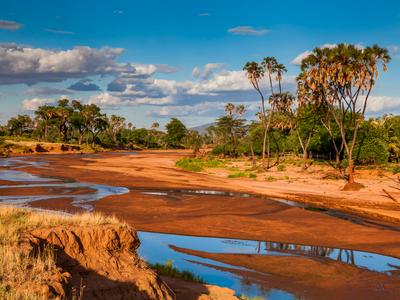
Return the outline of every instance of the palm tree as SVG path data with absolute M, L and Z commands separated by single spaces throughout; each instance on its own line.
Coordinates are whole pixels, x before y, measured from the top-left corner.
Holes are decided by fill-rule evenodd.
M 346 44 L 340 44 L 333 48 L 317 48 L 306 58 L 302 62 L 301 69 L 301 73 L 298 78 L 298 93 L 300 102 L 308 102 L 327 107 L 326 111 L 334 120 L 339 127 L 341 136 L 348 161 L 348 183 L 345 188 L 357 189 L 362 186 L 355 184 L 354 177 L 354 165 L 353 152 L 356 142 L 358 132 L 361 124 L 364 119 L 366 109 L 370 94 L 378 77 L 378 70 L 380 65 L 385 72 L 387 68 L 387 64 L 391 59 L 387 50 L 376 45 L 362 49 L 354 45 Z
M 281 95 L 282 91 L 281 82 L 283 78 L 283 74 L 287 72 L 287 71 L 286 67 L 282 64 L 277 64 L 273 67 L 272 72 L 276 74 L 276 79 L 278 82 L 279 88 L 279 92 Z
M 268 76 L 270 85 L 271 95 L 273 95 L 274 94 L 272 80 L 272 75 L 278 64 L 276 58 L 274 57 L 265 57 L 262 62 L 261 64 L 268 73 Z
M 265 106 L 265 99 L 260 87 L 260 80 L 264 77 L 265 73 L 265 69 L 256 62 L 247 62 L 243 69 L 246 73 L 247 77 L 254 88 L 259 94 L 261 99 L 261 116 L 260 116 L 264 131 L 262 150 L 262 160 L 263 166 L 265 163 L 265 156 L 267 139 L 268 131 L 267 127 L 265 111 L 266 111 Z

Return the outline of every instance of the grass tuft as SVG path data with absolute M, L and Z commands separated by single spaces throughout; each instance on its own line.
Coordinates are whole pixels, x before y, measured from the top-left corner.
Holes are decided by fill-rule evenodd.
M 205 283 L 203 279 L 189 271 L 185 270 L 182 271 L 174 267 L 173 262 L 172 260 L 167 260 L 165 264 L 161 264 L 157 263 L 155 264 L 150 264 L 150 267 L 154 270 L 160 275 L 162 275 L 180 279 L 187 281 L 203 283 Z

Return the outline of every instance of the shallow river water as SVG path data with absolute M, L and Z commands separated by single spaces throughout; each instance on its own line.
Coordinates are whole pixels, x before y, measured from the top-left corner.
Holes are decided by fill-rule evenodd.
M 147 232 L 138 232 L 141 243 L 139 253 L 147 262 L 164 264 L 167 260 L 172 260 L 175 267 L 181 270 L 188 270 L 199 276 L 207 283 L 232 288 L 239 295 L 244 294 L 252 297 L 257 296 L 271 300 L 299 299 L 294 295 L 280 289 L 268 289 L 231 272 L 220 270 L 225 269 L 240 270 L 250 272 L 254 271 L 183 253 L 173 250 L 171 246 L 214 253 L 255 254 L 267 256 L 294 256 L 317 257 L 318 259 L 333 260 L 378 272 L 384 272 L 389 275 L 400 268 L 400 259 L 377 254 L 349 249 L 341 249 L 324 247 L 316 245 L 305 245 L 287 244 L 270 241 L 241 240 L 228 238 L 220 238 L 198 237 Z M 0 187 L 0 203 L 28 206 L 30 202 L 47 199 L 73 199 L 72 204 L 89 211 L 93 209 L 92 202 L 111 195 L 117 195 L 130 192 L 127 188 L 64 180 L 59 178 L 52 178 L 33 175 L 21 170 L 24 166 L 47 167 L 44 162 L 34 162 L 24 158 L 0 159 L 0 179 L 3 183 Z M 153 191 L 143 190 L 142 193 L 155 196 L 160 196 L 185 194 L 218 195 L 229 197 L 241 197 L 246 198 L 251 195 L 207 190 L 159 190 Z M 43 188 L 48 189 L 57 188 L 57 193 L 53 193 L 34 195 L 8 195 L 4 193 L 5 189 L 28 189 L 31 188 Z M 297 206 L 297 203 L 282 202 L 287 205 Z M 87 192 L 77 193 L 72 192 L 83 189 Z

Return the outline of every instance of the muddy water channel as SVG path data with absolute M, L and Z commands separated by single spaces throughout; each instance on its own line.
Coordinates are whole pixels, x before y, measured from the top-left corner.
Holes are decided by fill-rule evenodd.
M 245 240 L 241 239 L 198 237 L 139 231 L 138 234 L 141 241 L 139 253 L 147 262 L 164 264 L 168 261 L 173 261 L 173 265 L 180 270 L 187 270 L 202 278 L 207 283 L 231 288 L 238 294 L 272 300 L 291 299 L 326 299 L 318 291 L 319 287 L 303 279 L 309 277 L 318 282 L 320 274 L 324 275 L 321 280 L 329 279 L 322 288 L 334 291 L 343 282 L 365 278 L 368 285 L 373 285 L 373 292 L 379 294 L 386 289 L 386 282 L 396 285 L 400 276 L 400 259 L 388 256 L 356 250 L 312 245 L 302 245 L 269 241 Z M 0 159 L 0 204 L 11 204 L 21 206 L 29 206 L 32 202 L 44 200 L 60 201 L 67 198 L 74 207 L 89 211 L 93 210 L 92 202 L 108 196 L 125 194 L 131 191 L 127 188 L 97 184 L 33 175 L 24 171 L 24 167 L 47 168 L 45 160 L 30 161 L 26 158 Z M 249 198 L 251 195 L 208 190 L 153 190 L 143 189 L 136 192 L 153 197 L 164 197 L 171 201 L 179 202 L 183 195 L 199 196 L 216 195 L 226 197 L 234 197 Z M 324 210 L 319 212 L 367 226 L 379 226 L 367 220 L 328 210 Z M 318 210 L 293 202 L 276 199 L 284 205 L 294 206 L 300 209 Z M 353 288 L 363 290 L 364 286 L 360 284 Z M 394 226 L 391 230 L 399 230 Z M 348 299 L 345 293 L 343 299 Z

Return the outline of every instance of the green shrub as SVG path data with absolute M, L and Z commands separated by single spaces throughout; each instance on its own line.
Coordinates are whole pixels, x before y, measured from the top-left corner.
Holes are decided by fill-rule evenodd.
M 277 171 L 285 171 L 286 170 L 286 166 L 282 164 L 281 164 L 277 166 Z
M 167 260 L 164 264 L 160 264 L 158 263 L 154 264 L 150 264 L 150 266 L 153 270 L 157 271 L 158 274 L 180 279 L 187 281 L 203 283 L 205 283 L 203 279 L 189 271 L 185 270 L 182 271 L 178 269 L 173 266 L 173 261 L 171 260 Z
M 246 177 L 248 176 L 247 173 L 243 172 L 238 172 L 234 173 L 230 174 L 229 173 L 228 178 L 235 178 L 242 177 Z
M 395 174 L 396 174 L 400 173 L 400 166 L 394 166 L 392 169 L 392 173 Z
M 223 166 L 223 161 L 215 159 L 211 159 L 191 158 L 184 158 L 176 162 L 176 166 L 181 168 L 187 171 L 198 172 L 202 171 L 207 168 L 215 168 Z
M 269 176 L 264 179 L 269 182 L 276 181 L 277 179 L 276 178 L 272 176 Z
M 250 173 L 249 176 L 249 178 L 256 179 L 257 177 L 257 175 L 253 173 Z

